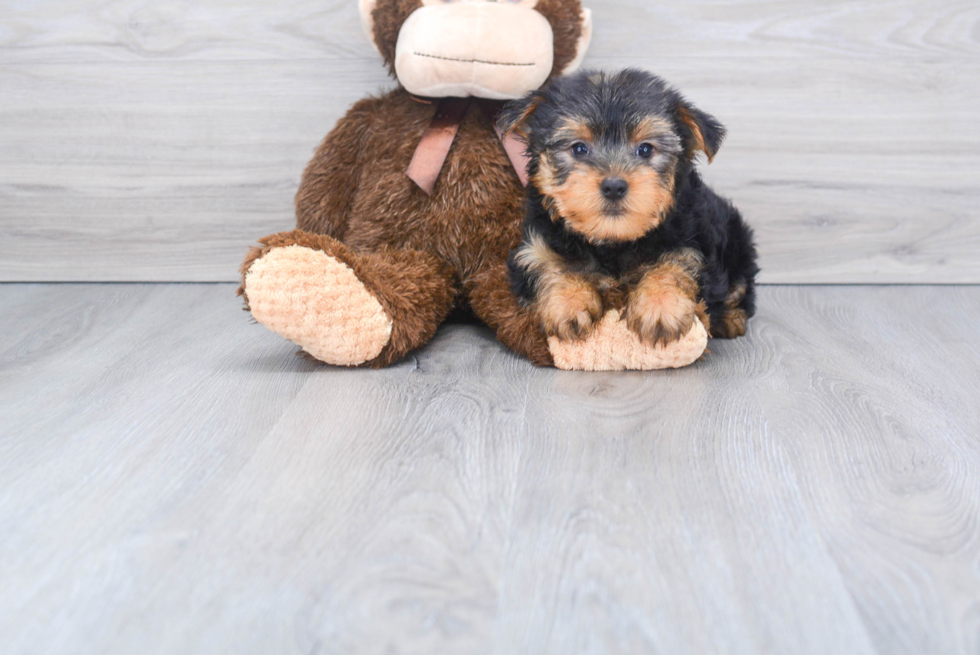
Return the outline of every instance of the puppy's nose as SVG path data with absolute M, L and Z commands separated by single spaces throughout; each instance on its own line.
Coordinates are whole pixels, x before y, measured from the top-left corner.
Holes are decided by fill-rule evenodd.
M 602 181 L 600 189 L 603 196 L 608 199 L 616 201 L 621 199 L 627 194 L 629 187 L 628 183 L 624 179 L 616 177 L 609 177 Z

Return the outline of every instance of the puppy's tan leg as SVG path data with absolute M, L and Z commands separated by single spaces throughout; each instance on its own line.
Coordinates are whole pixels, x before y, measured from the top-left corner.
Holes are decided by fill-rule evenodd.
M 535 289 L 532 308 L 539 318 L 542 328 L 547 336 L 556 336 L 562 340 L 583 339 L 592 334 L 602 314 L 603 305 L 598 289 L 583 274 L 568 270 L 566 262 L 549 247 L 540 236 L 533 236 L 517 250 L 515 263 L 533 278 Z
M 665 345 L 676 341 L 689 332 L 696 317 L 701 316 L 707 328 L 707 318 L 703 306 L 697 300 L 699 289 L 697 279 L 702 263 L 701 255 L 690 248 L 668 253 L 661 257 L 656 264 L 643 270 L 638 280 L 634 283 L 627 299 L 626 318 L 628 327 L 646 342 L 658 345 Z
M 732 286 L 725 300 L 725 310 L 713 333 L 714 337 L 732 339 L 742 336 L 746 333 L 748 314 L 741 306 L 746 293 L 746 286 L 744 282 Z
M 535 306 L 545 332 L 549 336 L 556 336 L 561 340 L 582 339 L 592 334 L 602 314 L 602 302 L 598 291 L 584 278 L 571 274 L 557 274 L 546 281 L 539 290 Z

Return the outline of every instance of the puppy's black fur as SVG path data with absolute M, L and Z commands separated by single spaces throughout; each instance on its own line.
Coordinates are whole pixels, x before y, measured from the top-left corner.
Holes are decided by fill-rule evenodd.
M 584 71 L 559 80 L 508 105 L 500 117 L 500 129 L 517 133 L 527 140 L 530 161 L 524 248 L 533 241 L 542 242 L 559 258 L 561 270 L 591 279 L 613 279 L 627 287 L 636 282 L 635 272 L 669 258 L 672 253 L 693 250 L 700 254 L 700 265 L 692 274 L 697 286 L 697 299 L 706 305 L 713 336 L 733 338 L 744 333 L 746 319 L 755 312 L 756 251 L 751 231 L 735 207 L 710 189 L 699 176 L 694 161 L 698 151 L 703 151 L 711 161 L 726 133 L 719 121 L 693 106 L 657 76 L 631 69 L 614 74 Z M 561 207 L 577 204 L 581 195 L 601 193 L 594 187 L 612 175 L 630 181 L 630 193 L 654 197 L 645 185 L 656 185 L 663 201 L 649 201 L 630 216 L 635 234 L 617 238 L 623 231 L 623 211 L 618 205 L 597 196 L 576 222 Z M 542 285 L 542 273 L 522 260 L 518 248 L 508 262 L 513 292 L 527 305 L 534 304 Z M 642 132 L 655 154 L 645 159 L 646 149 L 637 150 L 636 136 Z

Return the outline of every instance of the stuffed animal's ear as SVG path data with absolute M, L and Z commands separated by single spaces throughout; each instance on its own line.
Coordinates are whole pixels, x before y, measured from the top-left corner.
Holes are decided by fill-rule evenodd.
M 593 31 L 592 15 L 591 10 L 587 8 L 583 8 L 581 18 L 581 32 L 576 47 L 576 53 L 574 59 L 562 70 L 562 75 L 567 75 L 572 73 L 579 69 L 585 56 L 591 42 Z
M 361 23 L 365 33 L 369 41 L 376 51 L 380 52 L 375 41 L 373 13 L 378 0 L 358 0 Z
M 699 150 L 705 153 L 709 163 L 713 160 L 725 137 L 726 129 L 718 120 L 687 102 L 681 102 L 676 111 L 678 119 L 683 126 L 690 131 L 694 150 Z M 692 158 L 695 152 L 690 152 Z
M 544 99 L 538 91 L 533 91 L 518 99 L 508 102 L 501 111 L 497 119 L 497 126 L 502 134 L 514 133 L 526 140 L 530 134 L 528 120 Z

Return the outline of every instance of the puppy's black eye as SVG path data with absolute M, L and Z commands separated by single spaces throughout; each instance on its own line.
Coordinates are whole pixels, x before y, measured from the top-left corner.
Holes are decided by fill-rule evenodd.
M 637 152 L 638 156 L 644 159 L 650 159 L 653 155 L 655 151 L 654 147 L 649 143 L 643 143 L 638 147 Z
M 571 146 L 571 150 L 574 156 L 579 157 L 583 157 L 589 154 L 589 149 L 586 144 L 581 142 L 577 142 Z

